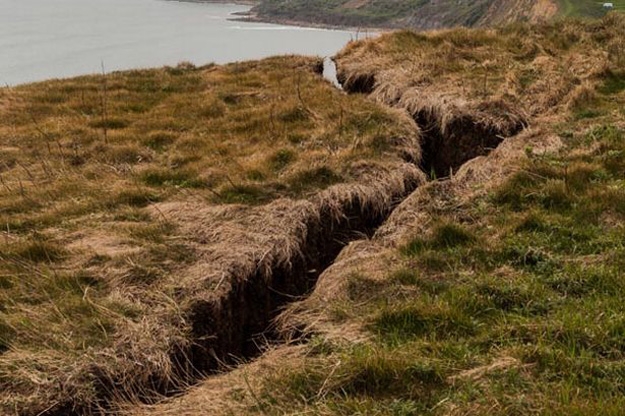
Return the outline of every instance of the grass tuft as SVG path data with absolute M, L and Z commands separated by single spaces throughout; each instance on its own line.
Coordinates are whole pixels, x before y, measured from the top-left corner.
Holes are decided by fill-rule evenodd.
M 402 250 L 407 256 L 414 256 L 426 250 L 444 250 L 467 246 L 473 244 L 477 239 L 473 234 L 461 225 L 453 223 L 444 223 L 436 226 L 428 238 L 417 237 L 411 240 Z
M 35 263 L 51 263 L 59 261 L 67 254 L 65 250 L 57 244 L 47 241 L 36 239 L 32 241 L 11 246 L 5 253 L 10 257 L 16 257 L 20 259 Z

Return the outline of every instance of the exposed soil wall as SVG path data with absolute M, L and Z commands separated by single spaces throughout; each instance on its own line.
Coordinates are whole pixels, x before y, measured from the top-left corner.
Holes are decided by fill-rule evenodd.
M 401 192 L 392 196 L 392 203 L 379 210 L 371 209 L 357 196 L 350 200 L 343 201 L 341 210 L 343 214 L 338 220 L 329 206 L 322 207 L 319 216 L 309 218 L 306 225 L 306 237 L 300 249 L 301 254 L 272 266 L 269 274 L 260 270 L 249 276 L 234 276 L 230 290 L 218 301 L 197 301 L 192 308 L 193 337 L 196 341 L 190 351 L 189 357 L 196 371 L 201 373 L 217 369 L 222 365 L 252 358 L 262 353 L 262 346 L 279 338 L 280 334 L 272 326 L 272 322 L 289 304 L 302 298 L 313 290 L 318 278 L 333 262 L 345 245 L 354 240 L 373 235 L 376 230 L 392 212 L 395 206 L 411 194 L 418 187 L 418 181 L 407 179 Z M 480 122 L 470 115 L 457 116 L 444 126 L 440 120 L 423 113 L 414 114 L 414 119 L 421 128 L 423 157 L 420 167 L 426 172 L 432 171 L 438 176 L 445 176 L 469 160 L 488 153 L 499 145 L 504 139 L 503 134 L 509 136 L 517 133 L 525 127 L 522 121 L 498 129 L 491 124 Z M 347 86 L 348 92 L 368 93 L 376 82 L 374 76 L 365 76 Z
M 262 346 L 268 341 L 274 340 L 280 335 L 270 327 L 273 320 L 285 306 L 310 292 L 314 287 L 319 276 L 334 260 L 344 246 L 353 240 L 372 235 L 393 210 L 395 203 L 382 212 L 373 211 L 355 200 L 345 212 L 345 216 L 337 222 L 328 208 L 322 213 L 319 219 L 311 219 L 307 225 L 308 230 L 304 245 L 301 249 L 302 255 L 291 259 L 289 263 L 276 264 L 268 277 L 261 270 L 251 276 L 235 279 L 230 291 L 218 302 L 197 302 L 193 307 L 191 318 L 193 325 L 193 337 L 199 341 L 192 348 L 190 358 L 198 371 L 207 371 L 218 368 L 221 363 L 233 363 L 239 360 L 253 358 L 262 352 Z M 406 183 L 406 195 L 398 196 L 397 203 L 416 188 L 417 183 Z
M 425 173 L 436 178 L 447 177 L 468 161 L 478 156 L 486 155 L 495 148 L 506 138 L 517 134 L 528 125 L 525 117 L 513 110 L 509 104 L 500 100 L 483 102 L 473 106 L 461 107 L 445 103 L 441 103 L 431 97 L 420 97 L 404 96 L 400 95 L 392 98 L 380 99 L 387 105 L 403 109 L 413 118 L 420 130 L 422 159 L 419 165 Z M 353 94 L 373 94 L 376 89 L 376 74 L 369 72 L 357 72 L 347 73 L 339 67 L 337 78 L 346 92 Z
M 454 117 L 443 130 L 440 122 L 433 118 L 425 112 L 419 112 L 414 115 L 415 120 L 422 130 L 422 150 L 423 154 L 421 166 L 425 173 L 438 177 L 446 177 L 455 172 L 466 162 L 476 157 L 485 155 L 493 150 L 507 137 L 515 135 L 521 131 L 526 125 L 520 120 L 510 127 L 499 128 L 491 124 L 478 122 L 471 115 L 467 114 Z
M 249 267 L 250 258 L 243 256 L 226 264 L 206 263 L 225 270 L 223 283 L 220 287 L 183 294 L 182 309 L 190 328 L 187 344 L 172 349 L 170 359 L 172 370 L 167 374 L 157 372 L 147 377 L 137 377 L 141 382 L 114 379 L 106 375 L 96 375 L 101 402 L 93 404 L 93 408 L 75 408 L 70 404 L 52 409 L 50 414 L 77 414 L 101 413 L 100 407 L 108 407 L 112 400 L 137 400 L 147 403 L 182 392 L 186 387 L 213 372 L 228 370 L 228 366 L 252 359 L 261 354 L 268 343 L 278 342 L 282 336 L 273 324 L 274 319 L 291 303 L 302 299 L 313 290 L 321 273 L 330 266 L 341 251 L 349 242 L 372 236 L 399 203 L 425 182 L 425 176 L 412 164 L 401 162 L 397 168 L 375 174 L 366 183 L 343 184 L 323 191 L 307 202 L 292 203 L 294 214 L 283 221 L 284 233 L 261 249 L 268 256 L 256 256 L 253 267 Z M 274 254 L 281 251 L 285 236 L 291 241 L 287 257 Z M 229 245 L 226 250 L 234 251 L 246 248 Z M 273 208 L 267 207 L 266 212 L 271 213 Z
M 417 189 L 422 180 L 413 175 L 404 175 L 402 186 L 385 190 L 385 204 L 371 204 L 360 193 L 338 200 L 322 200 L 316 214 L 306 217 L 303 241 L 291 257 L 276 261 L 268 267 L 258 265 L 255 272 L 241 274 L 234 271 L 228 278 L 228 288 L 217 297 L 200 298 L 192 302 L 187 315 L 191 324 L 191 347 L 173 354 L 172 361 L 178 363 L 178 377 L 188 383 L 227 366 L 259 356 L 267 344 L 278 341 L 281 335 L 274 325 L 274 320 L 292 303 L 300 300 L 313 291 L 319 277 L 334 261 L 344 247 L 351 241 L 371 237 L 400 203 Z M 505 136 L 517 134 L 524 126 L 522 120 L 499 128 L 470 114 L 459 115 L 449 120 L 444 120 L 424 111 L 411 114 L 420 129 L 422 159 L 409 161 L 427 173 L 433 172 L 437 177 L 445 176 L 476 156 L 487 154 L 501 143 Z M 363 74 L 342 85 L 348 93 L 371 93 L 375 85 L 375 75 Z M 168 380 L 158 388 L 164 394 L 170 394 L 178 389 L 179 385 Z M 345 82 L 344 76 L 338 80 Z

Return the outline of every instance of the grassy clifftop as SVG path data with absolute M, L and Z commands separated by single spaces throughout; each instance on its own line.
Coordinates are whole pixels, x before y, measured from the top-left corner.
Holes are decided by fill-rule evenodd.
M 189 310 L 183 311 L 193 297 L 191 285 L 199 286 L 228 264 L 228 257 L 270 258 L 265 247 L 260 255 L 253 251 L 258 239 L 276 239 L 296 224 L 279 212 L 289 211 L 302 222 L 315 213 L 309 199 L 325 189 L 338 195 L 342 184 L 372 183 L 373 176 L 402 166 L 405 151 L 418 159 L 418 145 L 408 119 L 361 97 L 344 95 L 316 74 L 317 59 L 288 57 L 197 69 L 193 66 L 124 72 L 39 83 L 0 90 L 0 392 L 0 409 L 34 415 L 45 408 L 60 413 L 96 408 L 114 382 L 130 393 L 135 385 L 154 388 L 148 380 L 167 376 L 171 371 L 170 354 L 190 341 Z M 237 228 L 249 232 L 236 241 Z M 260 233 L 274 221 L 276 230 Z M 334 198 L 336 214 L 340 214 L 340 200 Z M 278 205 L 273 216 L 267 213 L 271 204 Z M 135 373 L 132 362 L 146 366 Z M 201 266 L 211 258 L 212 266 Z
M 319 59 L 289 56 L 222 66 L 161 68 L 51 81 L 0 90 L 0 412 L 7 414 L 82 414 L 124 411 L 133 414 L 461 414 L 618 414 L 622 411 L 625 373 L 623 244 L 625 211 L 625 48 L 625 26 L 622 15 L 614 14 L 599 20 L 512 25 L 496 29 L 458 29 L 425 34 L 405 30 L 350 44 L 335 58 L 345 91 L 338 90 L 319 75 Z
M 600 2 L 585 0 L 482 0 L 475 1 L 434 0 L 316 0 L 312 1 L 298 0 L 264 0 L 254 9 L 260 18 L 298 22 L 359 27 L 377 27 L 431 29 L 460 26 L 491 26 L 518 21 L 527 21 L 534 22 L 553 18 L 559 16 L 588 16 L 597 17 L 606 13 Z M 614 2 L 616 10 L 625 10 L 625 3 L 619 0 Z
M 536 26 L 518 25 L 497 30 L 456 30 L 427 34 L 403 31 L 352 44 L 336 60 L 349 90 L 364 92 L 369 98 L 408 110 L 422 130 L 422 142 L 455 139 L 458 146 L 485 122 L 487 127 L 473 141 L 478 148 L 496 126 L 487 112 L 509 107 L 482 106 L 484 102 L 506 101 L 515 103 L 514 110 L 525 113 L 529 127 L 503 142 L 489 154 L 470 161 L 446 178 L 423 185 L 402 202 L 374 236 L 350 245 L 320 277 L 315 291 L 306 299 L 293 303 L 276 322 L 287 334 L 308 336 L 289 346 L 275 346 L 256 362 L 210 378 L 182 397 L 134 410 L 133 414 L 174 415 L 216 414 L 459 415 L 621 415 L 625 375 L 625 309 L 622 302 L 625 204 L 625 91 L 623 19 L 613 16 L 597 22 L 565 22 Z M 489 60 L 486 82 L 483 71 L 474 63 Z M 457 133 L 455 120 L 468 120 Z

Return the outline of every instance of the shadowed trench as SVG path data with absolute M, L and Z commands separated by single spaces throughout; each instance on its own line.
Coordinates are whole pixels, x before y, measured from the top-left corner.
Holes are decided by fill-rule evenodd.
M 418 165 L 426 175 L 433 179 L 449 177 L 468 161 L 476 157 L 486 155 L 496 148 L 505 138 L 514 136 L 527 127 L 527 123 L 523 116 L 516 114 L 507 103 L 500 101 L 482 102 L 469 110 L 464 109 L 448 116 L 443 115 L 427 107 L 415 110 L 410 110 L 404 105 L 395 102 L 386 104 L 399 108 L 403 108 L 417 124 L 421 138 L 421 146 L 422 158 Z M 338 81 L 344 90 L 350 94 L 372 94 L 376 86 L 375 74 L 369 73 L 360 73 L 349 77 L 339 70 L 338 75 Z M 494 120 L 488 120 L 490 115 Z
M 405 174 L 401 185 L 387 191 L 384 204 L 375 204 L 356 192 L 340 200 L 321 203 L 320 211 L 305 218 L 300 247 L 286 260 L 275 260 L 270 266 L 270 271 L 260 267 L 250 274 L 238 274 L 234 270 L 228 277 L 228 289 L 216 297 L 194 300 L 185 310 L 186 320 L 191 325 L 188 346 L 171 352 L 172 375 L 155 374 L 133 391 L 119 391 L 120 381 L 103 378 L 98 379 L 102 407 L 107 408 L 111 396 L 118 399 L 153 403 L 164 397 L 180 394 L 189 386 L 212 374 L 230 370 L 232 366 L 254 359 L 263 353 L 267 345 L 283 341 L 283 336 L 273 326 L 274 319 L 291 303 L 301 299 L 313 291 L 320 275 L 331 265 L 344 247 L 352 241 L 371 237 L 399 204 L 423 182 L 422 177 L 412 174 Z M 53 414 L 84 414 L 93 410 L 60 408 Z M 337 204 L 341 214 L 337 216 Z
M 366 202 L 356 197 L 345 203 L 344 214 L 341 218 L 336 219 L 329 208 L 322 209 L 319 218 L 311 218 L 306 225 L 306 237 L 300 251 L 286 262 L 276 263 L 268 274 L 260 270 L 250 276 L 234 276 L 229 292 L 218 302 L 210 300 L 196 302 L 192 307 L 189 319 L 192 324 L 192 348 L 180 352 L 174 361 L 187 364 L 181 372 L 186 380 L 196 380 L 216 370 L 252 359 L 262 354 L 266 345 L 280 341 L 282 337 L 272 325 L 274 320 L 289 304 L 302 298 L 313 291 L 319 277 L 334 261 L 344 247 L 352 241 L 371 237 L 398 205 L 418 187 L 419 182 L 406 180 L 401 194 L 392 195 L 392 202 L 381 211 L 372 209 Z M 476 156 L 487 154 L 504 140 L 502 132 L 494 128 L 476 123 L 470 118 L 459 118 L 444 130 L 437 119 L 421 114 L 412 115 L 422 135 L 422 161 L 408 160 L 433 177 L 445 177 Z M 371 92 L 376 80 L 371 75 L 353 84 L 342 86 L 347 93 L 364 93 Z M 327 59 L 314 70 L 327 78 L 334 73 L 331 60 Z M 156 390 L 171 392 L 176 386 L 164 385 Z M 525 125 L 519 124 L 509 135 L 517 134 Z
M 230 364 L 256 357 L 261 353 L 266 342 L 273 342 L 280 339 L 280 334 L 273 329 L 272 322 L 288 304 L 311 292 L 314 288 L 319 277 L 334 261 L 341 251 L 349 242 L 364 238 L 370 238 L 401 200 L 403 196 L 398 198 L 382 212 L 373 211 L 355 200 L 343 218 L 338 221 L 333 220 L 329 208 L 322 212 L 320 220 L 312 220 L 308 225 L 307 235 L 302 250 L 302 254 L 290 259 L 289 264 L 282 263 L 275 266 L 268 277 L 260 271 L 243 279 L 236 279 L 226 298 L 219 304 L 208 302 L 201 302 L 194 305 L 192 315 L 194 338 L 208 337 L 208 342 L 197 344 L 192 348 L 190 358 L 196 369 L 209 370 L 218 367 L 220 362 Z M 408 182 L 406 186 L 406 194 L 411 193 L 417 186 L 417 182 Z

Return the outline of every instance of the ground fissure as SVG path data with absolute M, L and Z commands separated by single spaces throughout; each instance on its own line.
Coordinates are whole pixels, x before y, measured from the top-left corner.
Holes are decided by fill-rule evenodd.
M 344 247 L 353 241 L 372 237 L 397 206 L 419 186 L 420 181 L 406 176 L 400 192 L 392 192 L 384 207 L 373 207 L 358 195 L 339 202 L 341 213 L 338 217 L 330 205 L 322 206 L 318 215 L 307 219 L 304 229 L 305 236 L 298 251 L 285 261 L 276 261 L 269 270 L 259 267 L 252 274 L 229 276 L 230 287 L 218 300 L 208 299 L 195 301 L 190 309 L 193 342 L 190 348 L 181 352 L 176 362 L 186 363 L 182 373 L 188 381 L 196 380 L 216 370 L 221 370 L 258 357 L 270 345 L 285 339 L 285 335 L 274 324 L 274 320 L 292 303 L 300 301 L 313 291 L 319 277 L 332 264 Z M 433 177 L 444 177 L 475 157 L 489 153 L 503 141 L 499 130 L 481 126 L 469 117 L 460 120 L 453 126 L 451 134 L 444 134 L 439 120 L 427 118 L 423 113 L 413 116 L 421 137 L 422 161 L 411 160 L 424 174 L 431 173 Z M 355 84 L 354 88 L 343 86 L 348 94 L 371 92 L 375 78 L 371 76 Z M 296 329 L 296 338 L 309 335 L 302 329 Z M 170 386 L 165 389 L 166 395 L 176 391 L 176 386 Z M 521 123 L 510 135 L 517 133 L 525 126 Z M 294 328 L 289 328 L 288 337 L 292 340 Z
M 424 96 L 421 103 L 418 99 L 404 99 L 395 97 L 391 99 L 380 100 L 383 104 L 405 110 L 417 125 L 421 139 L 421 160 L 418 166 L 431 178 L 442 178 L 450 176 L 468 161 L 478 156 L 484 156 L 496 148 L 504 139 L 515 135 L 527 127 L 527 121 L 524 115 L 519 114 L 507 103 L 501 100 L 482 102 L 469 108 L 455 108 L 443 104 L 439 109 L 429 103 Z M 373 94 L 376 87 L 376 77 L 375 73 L 358 72 L 349 75 L 344 71 L 339 70 L 338 80 L 345 91 L 351 94 Z M 399 97 L 410 90 L 406 87 L 406 91 L 398 92 Z
M 602 170 L 587 160 L 589 153 L 575 155 L 570 169 L 555 152 L 566 146 L 567 133 L 558 134 L 560 121 L 569 120 L 569 109 L 578 112 L 596 84 L 565 77 L 547 77 L 550 86 L 528 78 L 524 67 L 517 71 L 512 63 L 550 74 L 555 68 L 552 57 L 509 57 L 510 45 L 488 33 L 455 31 L 439 35 L 400 33 L 347 48 L 347 53 L 336 60 L 346 93 L 359 93 L 409 114 L 420 134 L 422 157 L 405 159 L 437 179 L 409 194 L 371 239 L 362 239 L 323 264 L 334 264 L 309 280 L 310 296 L 284 299 L 277 323 L 279 331 L 304 328 L 307 333 L 320 334 L 306 349 L 303 368 L 289 368 L 289 363 L 274 364 L 278 374 L 260 374 L 247 403 L 235 408 L 274 412 L 296 410 L 351 414 L 361 410 L 383 413 L 399 402 L 407 412 L 428 412 L 442 404 L 442 413 L 459 409 L 488 409 L 503 414 L 509 412 L 508 402 L 490 388 L 502 382 L 501 372 L 532 381 L 544 375 L 553 383 L 552 363 L 542 361 L 535 348 L 547 347 L 542 353 L 548 354 L 560 342 L 566 349 L 572 339 L 587 342 L 587 334 L 578 331 L 562 339 L 562 328 L 578 328 L 571 321 L 555 322 L 553 334 L 534 324 L 546 315 L 543 303 L 557 311 L 565 300 L 575 306 L 578 295 L 561 286 L 572 270 L 556 264 L 553 250 L 571 250 L 569 243 L 554 248 L 550 238 L 559 231 L 567 241 L 572 238 L 587 239 L 586 229 L 576 237 L 568 234 L 568 222 L 554 227 L 545 221 L 563 221 L 571 210 L 577 210 L 578 192 L 595 189 L 610 175 L 597 176 L 586 172 Z M 191 400 L 172 401 L 157 409 L 197 411 L 188 404 L 212 401 L 211 388 L 230 378 L 217 376 L 189 394 Z M 516 383 L 508 386 L 534 403 L 552 403 L 554 397 L 532 397 L 533 387 Z M 484 62 L 483 55 L 495 56 L 488 65 L 512 75 L 506 77 L 478 70 L 472 61 Z M 448 68 L 453 74 L 435 83 L 423 52 L 437 59 L 437 77 Z M 526 344 L 525 334 L 532 334 L 541 340 L 554 335 L 552 345 Z M 476 380 L 486 391 L 487 408 L 473 396 Z M 578 65 L 577 77 L 594 80 L 594 69 Z M 395 63 L 383 62 L 384 50 L 397 54 Z M 420 62 L 405 62 L 409 45 Z M 497 344 L 502 338 L 519 345 L 512 349 Z M 508 332 L 511 324 L 525 336 L 518 339 Z M 614 129 L 590 133 L 615 138 Z M 484 349 L 484 336 L 496 343 Z M 577 55 L 570 60 L 583 63 L 585 56 Z M 580 124 L 576 139 L 586 135 Z M 563 291 L 562 300 L 550 290 Z M 495 249 L 487 248 L 491 241 L 498 241 Z M 464 341 L 475 342 L 475 352 Z M 450 347 L 440 352 L 440 341 Z M 531 119 L 536 127 L 526 130 Z M 533 247 L 545 244 L 539 253 Z M 547 239 L 537 242 L 543 232 Z M 510 234 L 521 239 L 512 242 Z
M 26 86 L 0 93 L 0 100 L 21 98 L 1 115 L 3 148 L 17 145 L 24 152 L 3 152 L 16 161 L 3 169 L 0 208 L 11 224 L 2 255 L 20 261 L 0 265 L 5 279 L 0 324 L 0 370 L 1 408 L 35 415 L 57 401 L 53 414 L 88 413 L 138 397 L 144 402 L 185 392 L 188 385 L 264 354 L 266 345 L 281 345 L 291 333 L 305 340 L 336 340 L 351 346 L 376 337 L 376 328 L 368 326 L 383 309 L 375 301 L 380 284 L 412 284 L 424 265 L 432 268 L 432 277 L 445 276 L 446 253 L 427 236 L 446 202 L 465 226 L 465 209 L 449 198 L 486 190 L 519 167 L 519 159 L 542 159 L 539 145 L 566 125 L 587 123 L 612 111 L 596 104 L 603 95 L 621 91 L 619 71 L 601 86 L 609 70 L 623 60 L 618 47 L 623 25 L 614 18 L 600 22 L 526 26 L 479 31 L 457 30 L 428 34 L 403 31 L 348 45 L 335 59 L 344 92 L 322 81 L 318 59 L 290 57 L 204 68 L 185 67 L 114 74 L 106 77 L 108 122 L 103 127 L 96 98 L 103 94 L 100 78 L 59 81 L 41 86 Z M 582 167 L 559 174 L 559 166 L 545 166 L 537 175 L 549 178 L 541 194 L 533 193 L 534 177 L 519 177 L 521 194 L 499 195 L 514 206 L 528 199 L 564 209 L 575 205 L 573 171 L 595 183 L 609 178 L 615 162 L 611 158 L 604 171 L 586 174 L 596 164 L 581 159 Z M 360 383 L 360 370 L 344 368 L 334 380 L 338 393 L 347 379 Z M 415 243 L 421 263 L 410 263 L 401 247 L 410 237 Z M 416 276 L 394 276 L 394 261 L 402 261 Z M 323 382 L 309 397 L 316 403 L 329 386 Z M 462 229 L 442 228 L 464 239 Z M 358 302 L 342 310 L 342 301 Z M 88 238 L 96 227 L 101 238 Z

